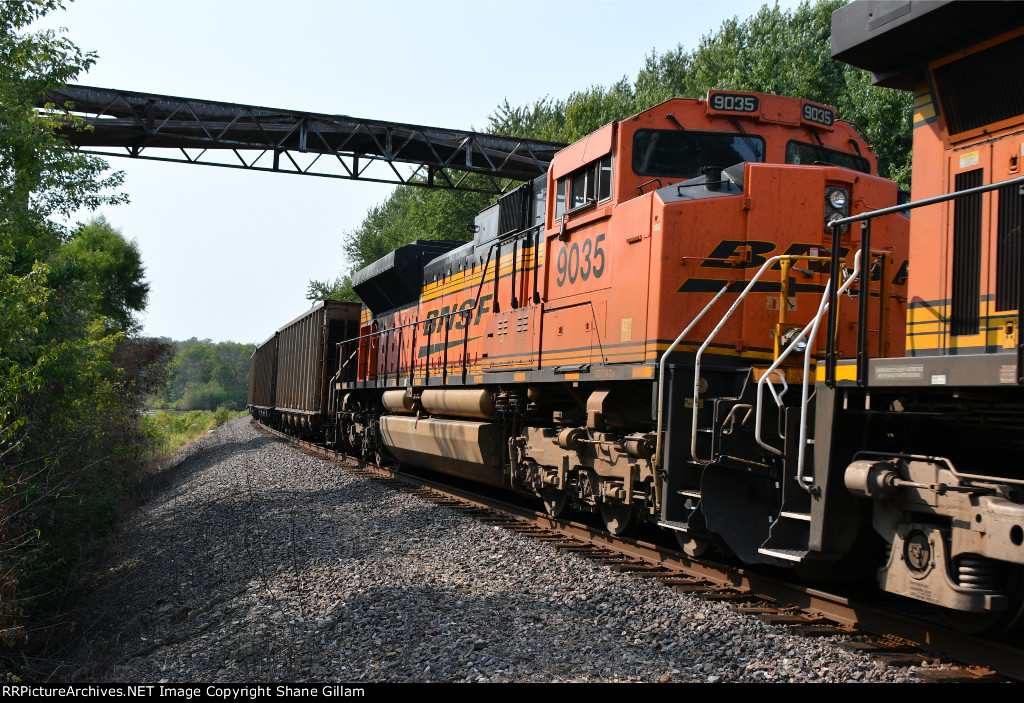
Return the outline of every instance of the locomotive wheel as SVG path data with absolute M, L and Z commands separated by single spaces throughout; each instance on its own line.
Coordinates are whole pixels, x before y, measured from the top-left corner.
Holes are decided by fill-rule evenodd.
M 708 551 L 712 547 L 711 543 L 705 540 L 694 537 L 685 532 L 676 530 L 675 536 L 680 549 L 689 556 L 695 558 L 699 557 Z
M 565 491 L 551 488 L 544 490 L 542 494 L 543 505 L 547 514 L 554 518 L 558 518 L 568 513 L 571 502 L 569 496 Z
M 602 501 L 600 505 L 600 514 L 607 530 L 614 535 L 619 536 L 624 535 L 635 527 L 638 521 L 639 514 L 634 505 L 621 504 Z
M 1019 599 L 1015 599 L 1006 610 L 989 613 L 968 613 L 937 607 L 940 618 L 944 624 L 960 633 L 976 635 L 996 635 L 1010 632 L 1019 627 L 1024 618 L 1024 603 Z

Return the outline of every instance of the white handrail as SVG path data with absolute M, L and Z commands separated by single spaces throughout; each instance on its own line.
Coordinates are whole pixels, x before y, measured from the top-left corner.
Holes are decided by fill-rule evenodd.
M 805 351 L 801 404 L 801 420 L 798 450 L 797 470 L 795 479 L 802 488 L 810 493 L 813 487 L 805 485 L 803 481 L 803 474 L 805 457 L 807 422 L 809 370 L 811 345 L 808 345 Z M 837 291 L 837 296 L 843 294 L 859 277 L 862 259 L 864 254 L 863 250 L 859 250 L 855 256 L 853 271 Z M 870 295 L 869 284 L 865 281 L 860 291 L 860 295 Z M 812 333 L 817 334 L 817 322 Z M 868 268 L 864 267 L 867 274 Z
M 765 261 L 757 272 L 751 279 L 726 313 L 699 349 L 695 359 L 694 373 L 693 406 L 691 433 L 691 457 L 694 462 L 706 464 L 711 462 L 699 460 L 696 455 L 697 430 L 699 402 L 699 388 L 701 357 L 714 338 L 739 306 L 761 276 L 773 265 L 781 259 L 783 255 L 777 255 Z
M 655 461 L 655 466 L 662 466 L 662 454 L 663 442 L 662 437 L 664 408 L 663 410 L 665 372 L 668 356 L 681 342 L 684 338 L 704 315 L 730 287 L 731 282 L 725 285 L 685 328 L 663 354 L 659 364 L 658 409 Z
M 803 378 L 801 392 L 801 416 L 796 480 L 807 490 L 811 490 L 803 484 L 802 477 L 805 459 L 810 358 L 813 346 L 811 340 L 815 339 L 821 320 L 829 308 L 830 288 L 834 283 L 830 280 L 826 285 L 817 313 L 809 324 L 796 336 L 768 369 L 758 382 L 757 401 L 757 408 L 755 416 L 755 441 L 762 447 L 780 456 L 782 451 L 765 443 L 761 438 L 763 386 L 770 374 L 776 371 L 781 364 L 797 346 L 802 339 L 807 338 L 804 353 Z M 858 250 L 854 256 L 854 267 L 850 275 L 838 290 L 837 295 L 844 293 L 857 279 L 861 266 L 862 250 Z

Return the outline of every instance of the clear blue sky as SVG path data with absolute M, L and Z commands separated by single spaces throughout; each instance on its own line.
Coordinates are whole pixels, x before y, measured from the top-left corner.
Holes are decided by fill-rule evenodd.
M 81 84 L 445 127 L 486 129 L 488 115 L 505 100 L 520 105 L 627 78 L 633 80 L 652 49 L 662 53 L 682 44 L 688 50 L 729 17 L 755 14 L 763 2 L 564 0 L 541 2 L 466 1 L 216 0 L 79 0 L 46 17 L 40 27 L 66 27 L 66 35 L 80 47 L 100 55 L 95 67 L 76 81 Z M 308 307 L 304 295 L 309 279 L 331 279 L 349 268 L 340 249 L 343 233 L 358 226 L 369 207 L 387 198 L 390 186 L 307 177 L 112 158 L 110 166 L 125 171 L 130 205 L 101 209 L 102 215 L 140 245 L 151 288 L 149 307 L 143 319 L 145 335 L 258 342 Z

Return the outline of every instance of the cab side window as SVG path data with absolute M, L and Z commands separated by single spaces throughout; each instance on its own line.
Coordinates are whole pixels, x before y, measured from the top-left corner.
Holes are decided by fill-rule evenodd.
M 610 154 L 575 171 L 558 180 L 556 187 L 555 220 L 560 219 L 564 213 L 597 202 L 603 202 L 611 198 L 612 164 L 612 157 Z

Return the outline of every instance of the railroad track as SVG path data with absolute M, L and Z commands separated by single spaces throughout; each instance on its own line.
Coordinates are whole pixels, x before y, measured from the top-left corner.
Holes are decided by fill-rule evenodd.
M 571 552 L 629 576 L 656 581 L 673 590 L 705 599 L 725 602 L 739 612 L 806 637 L 841 635 L 848 638 L 844 646 L 865 653 L 892 666 L 929 665 L 916 673 L 921 680 L 936 682 L 979 682 L 1024 681 L 1024 647 L 960 633 L 924 619 L 907 615 L 793 582 L 785 581 L 753 570 L 690 557 L 665 546 L 614 535 L 589 525 L 551 517 L 544 513 L 419 476 L 363 462 L 254 423 L 262 432 L 287 442 L 306 452 L 331 461 L 354 473 L 386 482 L 432 503 L 455 509 L 480 521 L 518 533 L 563 552 Z

